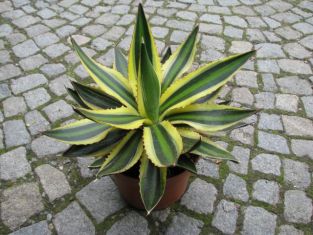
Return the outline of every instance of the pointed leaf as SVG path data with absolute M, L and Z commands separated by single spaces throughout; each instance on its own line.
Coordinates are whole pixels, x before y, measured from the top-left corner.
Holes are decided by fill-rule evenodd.
M 139 60 L 141 52 L 141 44 L 144 43 L 146 47 L 149 59 L 153 66 L 154 70 L 159 78 L 161 78 L 161 65 L 160 60 L 156 46 L 151 31 L 150 27 L 146 19 L 143 8 L 141 4 L 139 4 L 137 18 L 133 35 L 130 49 L 129 53 L 128 66 L 128 73 L 129 77 L 130 85 L 132 89 L 134 96 L 137 97 L 137 81 L 139 70 Z
M 97 176 L 100 177 L 106 175 L 119 173 L 123 172 L 127 170 L 137 163 L 141 156 L 143 150 L 142 137 L 142 130 L 137 130 L 135 131 L 131 131 L 117 144 L 113 150 L 105 160 L 98 172 Z
M 108 124 L 109 125 L 117 128 L 131 130 L 129 129 L 134 129 L 139 128 L 143 123 L 144 121 L 145 120 L 141 117 L 135 112 L 125 107 L 121 107 L 119 108 L 102 110 L 104 109 L 98 110 L 90 110 L 81 108 L 77 108 L 77 109 L 81 114 L 90 119 L 98 123 Z
M 213 92 L 197 100 L 195 103 L 201 104 L 202 103 L 206 103 L 215 104 L 215 101 L 218 97 L 221 92 L 223 87 L 221 87 L 219 88 Z
M 88 107 L 83 101 L 75 90 L 68 88 L 67 89 L 68 93 L 72 98 L 79 106 L 80 107 L 84 108 L 88 108 Z
M 227 151 L 228 150 L 223 149 L 217 145 L 213 142 L 206 138 L 202 138 L 200 145 L 195 149 L 192 152 L 192 153 L 200 156 L 206 158 L 210 158 L 224 160 L 231 160 L 237 162 L 237 161 L 232 155 L 232 154 Z
M 71 39 L 72 44 L 82 63 L 85 68 L 93 79 L 99 86 L 103 91 L 119 100 L 123 104 L 128 107 L 133 107 L 131 108 L 136 109 L 136 103 L 134 98 L 132 94 L 131 95 L 131 90 L 127 80 L 118 72 L 114 70 L 101 65 L 90 58 L 89 58 L 77 44 L 74 39 Z
M 191 158 L 184 155 L 180 157 L 177 163 L 177 167 L 179 167 L 189 171 L 192 173 L 197 174 L 197 170 L 194 162 Z
M 83 119 L 78 121 L 77 121 L 61 127 L 53 129 L 49 131 L 45 132 L 45 135 L 66 143 L 77 145 L 83 144 L 84 145 L 93 143 L 98 142 L 104 138 L 109 132 L 112 128 L 111 126 L 104 124 L 100 124 L 92 121 L 88 119 Z
M 177 130 L 172 124 L 167 121 L 163 121 L 161 123 L 150 126 L 144 127 L 144 144 L 146 152 L 148 157 L 156 166 L 161 167 L 175 165 L 177 160 L 181 153 L 183 148 L 182 139 Z
M 140 192 L 143 203 L 148 214 L 155 208 L 161 199 L 164 193 L 166 186 L 166 182 L 167 172 L 166 168 L 161 168 L 157 167 L 144 155 L 141 159 L 140 173 L 139 177 L 140 181 Z
M 104 93 L 100 90 L 96 88 L 89 86 L 84 85 L 76 82 L 72 82 L 72 84 L 77 93 L 80 97 L 83 102 L 90 108 L 94 109 L 98 109 L 102 108 L 105 109 L 121 107 L 122 105 L 119 101 L 112 97 Z
M 160 86 L 159 81 L 155 73 L 151 63 L 148 57 L 148 55 L 144 45 L 142 44 L 139 70 L 138 79 L 138 109 L 141 115 L 150 119 L 154 123 L 158 122 L 159 116 L 159 112 L 160 90 Z
M 110 131 L 106 137 L 102 140 L 100 142 L 88 145 L 74 145 L 70 147 L 67 151 L 63 153 L 63 156 L 70 157 L 80 157 L 84 156 L 95 157 L 101 157 L 107 155 L 112 150 L 116 143 L 126 135 L 127 131 L 118 129 L 113 129 L 115 130 Z
M 88 167 L 89 168 L 100 168 L 103 164 L 107 157 L 108 156 L 104 156 L 100 157 L 96 158 L 97 159 L 93 161 Z
M 168 120 L 174 124 L 186 124 L 200 131 L 206 131 L 211 132 L 220 131 L 234 125 L 245 118 L 249 117 L 257 111 L 253 110 L 248 110 L 230 106 L 210 104 L 193 104 L 195 105 L 190 105 L 184 108 L 178 109 L 172 111 L 166 116 L 166 120 Z
M 162 93 L 171 85 L 174 80 L 178 78 L 189 69 L 192 64 L 196 50 L 196 43 L 198 30 L 197 26 L 191 33 L 186 40 L 175 52 L 166 62 L 162 67 L 163 73 L 162 89 Z
M 161 62 L 163 64 L 167 61 L 172 54 L 171 48 L 169 47 L 168 47 L 163 56 Z
M 115 51 L 115 57 L 114 68 L 118 71 L 126 78 L 128 77 L 128 64 L 126 59 L 124 55 L 120 49 L 116 47 L 114 53 Z
M 160 110 L 161 114 L 168 110 L 181 107 L 184 107 L 209 94 L 213 92 L 226 83 L 226 82 L 233 77 L 231 76 L 256 52 L 252 51 L 246 53 L 229 57 L 209 64 L 202 67 L 182 78 L 174 82 L 165 92 L 161 97 L 161 106 Z
M 183 149 L 182 153 L 186 153 L 190 151 L 199 141 L 201 137 L 199 133 L 198 133 L 186 128 L 178 128 L 178 131 L 182 138 L 183 144 Z

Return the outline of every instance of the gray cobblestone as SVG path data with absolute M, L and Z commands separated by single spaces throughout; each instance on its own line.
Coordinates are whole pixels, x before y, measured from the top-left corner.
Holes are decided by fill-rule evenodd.
M 168 227 L 165 233 L 167 235 L 182 234 L 186 235 L 188 234 L 192 234 L 196 235 L 200 234 L 202 228 L 204 224 L 202 221 L 192 218 L 184 214 L 180 213 L 179 213 L 174 217 L 173 218 L 171 223 Z
M 18 78 L 19 79 L 12 80 L 11 88 L 14 94 L 19 94 L 23 92 L 47 83 L 48 82 L 44 75 L 40 74 L 32 74 L 27 76 Z
M 219 204 L 217 205 L 217 209 L 215 213 L 212 221 L 212 225 L 221 231 L 226 234 L 232 234 L 235 232 L 238 215 L 238 207 L 240 207 L 232 202 L 224 200 L 221 200 Z
M 225 196 L 228 196 L 234 199 L 237 199 L 245 202 L 248 201 L 249 197 L 249 195 L 246 186 L 246 182 L 241 178 L 233 174 L 229 174 L 229 175 L 226 179 L 223 188 L 223 192 Z
M 25 99 L 27 104 L 30 108 L 30 109 L 34 109 L 48 102 L 51 98 L 50 96 L 44 88 L 37 88 L 37 89 L 29 91 L 25 93 L 24 94 Z
M 40 158 L 47 156 L 54 156 L 68 149 L 68 145 L 61 142 L 59 142 L 53 139 L 46 136 L 42 136 L 33 140 L 31 144 L 31 148 L 34 153 Z M 42 146 L 45 146 L 45 148 L 42 148 Z
M 17 67 L 12 64 L 6 64 L 8 65 L 1 66 L 0 69 L 0 81 L 6 80 L 11 78 L 19 76 L 21 74 L 21 70 Z
M 27 57 L 35 54 L 35 53 L 39 51 L 39 49 L 34 42 L 35 41 L 30 40 L 28 40 L 24 42 L 13 47 L 12 49 L 16 56 L 20 57 L 21 58 Z
M 259 131 L 258 136 L 258 146 L 264 149 L 275 152 L 288 154 L 289 152 L 289 147 L 288 147 L 286 139 L 283 137 L 278 135 L 266 133 L 266 132 Z
M 25 114 L 25 122 L 27 127 L 32 135 L 35 135 L 50 129 L 50 125 L 48 121 L 41 115 L 39 111 L 35 110 Z
M 84 212 L 81 208 L 77 202 L 73 202 L 66 208 L 62 211 L 55 215 L 55 218 L 53 219 L 53 223 L 58 234 L 63 235 L 70 234 L 89 235 L 93 235 L 95 234 L 95 230 L 94 226 L 91 221 Z
M 31 172 L 31 168 L 26 158 L 26 149 L 23 147 L 19 147 L 0 156 L 0 170 L 1 168 L 0 174 L 0 178 L 3 180 L 10 180 L 19 178 L 24 176 L 30 172 Z
M 9 121 L 5 121 L 3 124 L 3 129 L 5 137 L 5 143 L 7 147 L 10 147 L 22 145 L 29 143 L 31 140 L 30 136 L 26 129 L 24 122 L 21 120 L 11 120 Z
M 36 167 L 35 171 L 39 178 L 44 190 L 48 196 L 50 201 L 53 201 L 71 192 L 71 189 L 69 184 L 64 174 L 60 171 L 48 164 L 44 164 L 37 167 Z
M 280 175 L 281 162 L 278 156 L 277 155 L 267 154 L 260 154 L 253 158 L 251 162 L 252 164 L 252 168 L 253 170 L 261 172 L 265 174 L 272 174 L 278 176 Z
M 285 193 L 284 198 L 285 196 L 284 207 L 284 215 L 286 220 L 290 222 L 297 223 L 307 223 L 311 222 L 312 212 L 312 200 L 306 196 L 304 192 L 303 191 L 295 190 L 290 190 Z
M 277 216 L 269 212 L 264 209 L 259 207 L 250 206 L 245 210 L 245 214 L 242 234 L 247 235 L 264 235 L 262 234 L 275 235 L 276 221 Z
M 284 181 L 287 183 L 291 184 L 296 188 L 300 189 L 304 189 L 308 187 L 311 183 L 311 177 L 309 172 L 309 168 L 307 164 L 301 162 L 288 159 L 284 159 L 283 163 L 284 171 Z
M 25 113 L 27 109 L 25 102 L 23 98 L 24 97 L 14 97 L 12 96 L 3 101 L 3 108 L 4 114 L 6 117 L 10 117 Z
M 192 182 L 187 191 L 184 195 L 181 200 L 181 204 L 185 206 L 189 209 L 196 211 L 199 213 L 207 214 L 213 212 L 213 209 L 214 203 L 216 199 L 217 190 L 213 184 L 206 183 L 206 182 L 200 179 L 196 179 L 196 180 Z
M 258 180 L 258 181 L 254 183 L 253 188 L 253 194 L 252 194 L 254 199 L 274 205 L 278 203 L 279 199 L 279 186 L 276 182 L 272 181 L 264 180 Z
M 44 234 L 47 235 L 51 235 L 51 231 L 49 229 L 47 221 L 43 221 L 36 223 L 26 227 L 20 229 L 14 232 L 9 234 L 10 235 L 40 235 Z

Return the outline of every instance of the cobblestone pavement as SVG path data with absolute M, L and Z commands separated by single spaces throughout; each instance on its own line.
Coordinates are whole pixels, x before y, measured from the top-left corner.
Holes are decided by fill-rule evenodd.
M 313 78 L 312 74 L 313 26 L 313 2 L 308 0 L 202 0 L 146 1 L 144 6 L 152 26 L 160 52 L 164 50 L 166 43 L 175 46 L 183 40 L 196 24 L 200 25 L 201 38 L 195 66 L 234 53 L 244 52 L 253 48 L 258 49 L 255 59 L 248 62 L 222 92 L 220 99 L 232 101 L 232 105 L 242 105 L 263 110 L 246 121 L 250 125 L 220 135 L 216 140 L 235 155 L 240 164 L 202 160 L 198 162 L 199 178 L 194 177 L 188 190 L 180 202 L 168 209 L 154 212 L 148 218 L 143 211 L 136 211 L 126 206 L 109 176 L 94 182 L 94 172 L 87 169 L 90 158 L 69 159 L 59 156 L 68 146 L 41 135 L 46 130 L 77 118 L 70 105 L 71 101 L 64 87 L 70 87 L 69 79 L 88 82 L 88 76 L 79 63 L 68 42 L 68 36 L 72 34 L 87 53 L 106 65 L 112 65 L 112 49 L 115 44 L 127 51 L 129 47 L 138 1 L 130 0 L 9 0 L 1 0 L 0 5 L 0 167 L 1 208 L 0 234 L 28 235 L 57 234 L 164 234 L 251 234 L 255 235 L 286 234 L 313 234 L 312 211 L 313 186 L 312 182 L 313 160 Z

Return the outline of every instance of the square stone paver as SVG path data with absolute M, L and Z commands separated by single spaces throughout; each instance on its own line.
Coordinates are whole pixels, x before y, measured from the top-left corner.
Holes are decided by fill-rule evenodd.
M 32 216 L 37 214 L 43 210 L 44 206 L 41 200 L 41 197 L 37 183 L 24 183 L 24 184 L 17 186 L 12 187 L 7 189 L 3 191 L 3 200 L 1 204 L 1 218 L 4 224 L 10 228 L 15 229 L 22 225 L 25 222 Z

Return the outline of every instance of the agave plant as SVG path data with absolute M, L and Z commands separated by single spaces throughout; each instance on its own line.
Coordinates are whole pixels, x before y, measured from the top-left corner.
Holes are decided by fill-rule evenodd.
M 175 166 L 196 172 L 196 168 L 190 156 L 196 155 L 205 158 L 236 160 L 233 156 L 227 151 L 218 146 L 209 139 L 210 133 L 221 131 L 233 126 L 256 111 L 215 104 L 214 100 L 221 88 L 250 57 L 254 55 L 254 51 L 236 55 L 205 65 L 190 73 L 186 74 L 192 64 L 196 50 L 198 26 L 193 30 L 185 41 L 177 49 L 172 55 L 169 49 L 161 61 L 150 28 L 147 22 L 142 6 L 139 5 L 137 17 L 128 58 L 128 62 L 120 50 L 116 49 L 113 69 L 105 66 L 88 57 L 75 41 L 71 39 L 72 44 L 83 65 L 98 86 L 83 85 L 77 82 L 73 82 L 74 89 L 69 89 L 69 93 L 77 103 L 73 108 L 85 118 L 73 123 L 48 131 L 47 135 L 56 139 L 72 145 L 63 155 L 68 156 L 92 156 L 96 158 L 90 167 L 99 168 L 97 177 L 125 172 L 133 167 L 136 163 L 140 164 L 139 181 L 141 198 L 148 213 L 158 204 L 165 190 L 168 169 Z

